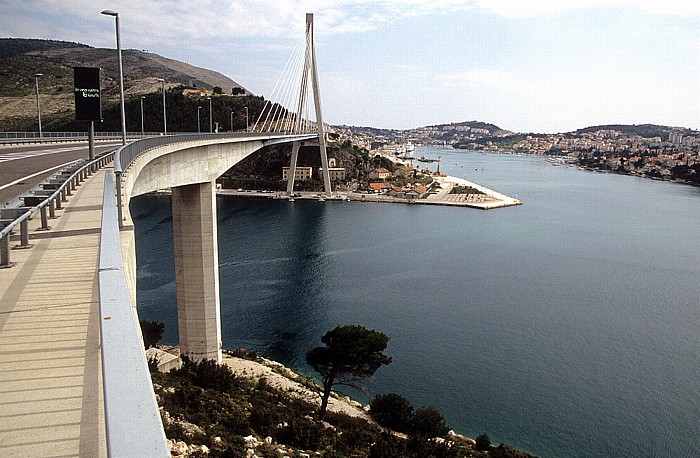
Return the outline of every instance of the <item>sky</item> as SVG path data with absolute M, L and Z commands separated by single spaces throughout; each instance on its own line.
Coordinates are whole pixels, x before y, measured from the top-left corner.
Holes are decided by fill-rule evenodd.
M 114 18 L 99 14 L 104 8 L 119 11 L 122 48 L 141 49 L 223 73 L 256 94 L 269 97 L 304 31 L 305 13 L 313 11 L 317 60 L 324 119 L 327 123 L 402 129 L 445 123 L 475 120 L 492 123 L 511 131 L 548 133 L 565 132 L 593 125 L 649 123 L 700 129 L 700 0 L 393 0 L 199 0 L 191 3 L 180 0 L 0 0 L 0 37 L 38 38 L 74 41 L 97 47 L 115 47 Z

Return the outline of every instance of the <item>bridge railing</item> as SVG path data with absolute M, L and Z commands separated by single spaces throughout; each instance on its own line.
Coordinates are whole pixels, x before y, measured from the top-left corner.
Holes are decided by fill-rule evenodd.
M 107 446 L 109 457 L 133 456 L 154 457 L 166 457 L 170 456 L 142 342 L 137 314 L 134 308 L 126 281 L 119 229 L 115 188 L 112 172 L 108 170 L 105 177 L 98 277 L 100 306 L 100 329 Z
M 88 141 L 88 132 L 42 132 L 42 136 L 37 132 L 0 132 L 0 145 L 23 144 L 65 142 Z M 95 140 L 121 140 L 121 132 L 95 132 Z M 128 138 L 138 138 L 152 136 L 159 136 L 164 134 L 157 132 L 145 132 L 144 134 L 131 132 L 126 134 Z
M 39 211 L 41 215 L 41 229 L 48 229 L 48 216 L 54 217 L 55 209 L 60 209 L 62 203 L 80 181 L 86 179 L 89 173 L 111 161 L 115 152 L 111 151 L 79 167 L 59 186 L 54 191 L 38 204 L 30 208 L 17 210 L 18 215 L 0 230 L 0 268 L 11 266 L 10 257 L 10 240 L 11 234 L 19 225 L 20 229 L 20 247 L 29 247 L 29 235 L 28 220 Z
M 268 144 L 276 143 L 278 138 L 285 137 L 299 137 L 299 139 L 305 139 L 312 138 L 316 135 L 302 134 L 292 134 L 249 132 L 233 132 L 235 133 L 184 134 L 163 136 L 144 138 L 124 145 L 116 150 L 115 157 L 114 173 L 116 174 L 116 184 L 118 216 L 119 228 L 123 227 L 123 200 L 121 186 L 121 175 L 138 156 L 144 152 L 153 148 L 169 144 L 184 142 L 213 140 L 230 139 L 237 138 L 241 139 L 250 138 L 261 138 Z
M 182 134 L 144 138 L 125 145 L 118 149 L 115 158 L 115 173 L 121 173 L 126 170 L 133 160 L 140 154 L 152 148 L 169 144 L 190 141 L 217 140 L 223 139 L 259 137 L 266 134 L 258 132 L 236 132 L 232 133 L 204 133 Z M 266 135 L 273 136 L 282 134 L 268 134 Z

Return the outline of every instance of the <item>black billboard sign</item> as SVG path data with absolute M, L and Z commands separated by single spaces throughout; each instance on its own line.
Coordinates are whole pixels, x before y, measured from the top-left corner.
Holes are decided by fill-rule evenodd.
M 74 67 L 74 87 L 76 120 L 98 121 L 102 121 L 101 110 L 100 68 L 78 67 Z

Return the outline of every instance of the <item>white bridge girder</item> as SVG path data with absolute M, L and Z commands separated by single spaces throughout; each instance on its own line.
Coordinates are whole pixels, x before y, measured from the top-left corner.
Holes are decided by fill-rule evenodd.
M 157 147 L 138 155 L 121 177 L 122 194 L 126 207 L 127 226 L 132 225 L 128 207 L 129 198 L 163 189 L 172 189 L 173 232 L 179 333 L 181 352 L 195 360 L 211 359 L 220 362 L 222 354 L 219 290 L 216 201 L 215 196 L 215 180 L 234 165 L 268 143 L 277 143 L 308 139 L 314 136 L 299 136 L 227 140 L 213 140 L 176 143 Z M 135 248 L 133 244 L 125 248 L 125 263 L 134 267 L 127 270 L 131 276 L 130 283 L 135 286 Z

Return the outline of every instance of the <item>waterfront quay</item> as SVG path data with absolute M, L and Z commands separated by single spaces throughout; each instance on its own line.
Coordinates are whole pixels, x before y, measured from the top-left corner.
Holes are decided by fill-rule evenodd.
M 513 206 L 522 205 L 521 201 L 467 180 L 450 176 L 442 176 L 433 178 L 441 185 L 436 193 L 427 194 L 427 198 L 399 197 L 382 194 L 370 194 L 351 191 L 334 191 L 332 197 L 323 196 L 320 192 L 296 191 L 292 197 L 281 191 L 270 191 L 219 189 L 217 194 L 241 197 L 267 198 L 283 200 L 321 201 L 328 200 L 373 202 L 450 206 L 476 208 L 485 210 Z M 484 194 L 451 194 L 452 189 L 456 186 L 463 187 L 471 187 Z

